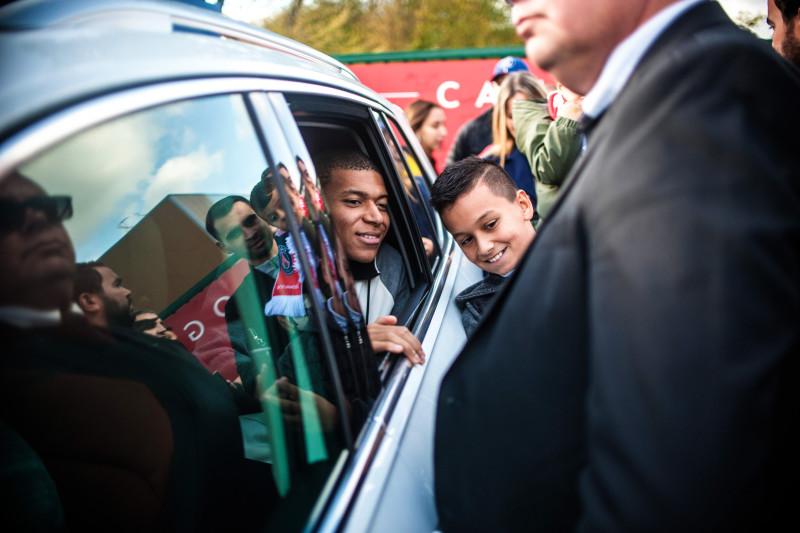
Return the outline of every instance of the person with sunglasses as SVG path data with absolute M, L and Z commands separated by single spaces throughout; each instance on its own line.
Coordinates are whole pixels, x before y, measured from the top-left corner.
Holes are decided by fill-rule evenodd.
M 72 281 L 75 274 L 75 254 L 71 241 L 61 222 L 72 216 L 71 198 L 67 196 L 47 196 L 41 187 L 16 172 L 4 180 L 0 186 L 0 246 L 2 252 L 0 262 L 0 306 L 17 306 L 19 310 L 0 309 L 0 317 L 4 317 L 13 322 L 17 314 L 30 312 L 38 316 L 33 320 L 45 320 L 43 315 L 48 315 L 50 320 L 59 321 L 61 312 L 66 312 L 71 306 Z
M 133 329 L 145 334 L 174 341 L 178 339 L 171 326 L 166 326 L 159 315 L 153 311 L 148 309 L 134 311 L 134 316 Z

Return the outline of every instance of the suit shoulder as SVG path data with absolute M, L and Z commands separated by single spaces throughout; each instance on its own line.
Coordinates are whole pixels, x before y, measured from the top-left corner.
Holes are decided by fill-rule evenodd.
M 733 90 L 744 89 L 748 90 L 753 87 L 764 88 L 765 78 L 784 87 L 800 88 L 800 72 L 776 53 L 768 44 L 746 31 L 729 24 L 724 24 L 703 29 L 663 47 L 651 58 L 644 62 L 641 71 L 652 76 L 669 76 L 681 83 L 705 83 L 710 79 Z

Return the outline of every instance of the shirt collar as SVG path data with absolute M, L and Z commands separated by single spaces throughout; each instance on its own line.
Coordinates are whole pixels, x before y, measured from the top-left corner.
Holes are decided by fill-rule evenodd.
M 59 309 L 42 310 L 20 306 L 0 306 L 0 321 L 19 328 L 27 328 L 56 326 L 60 324 L 62 319 L 62 315 Z M 79 314 L 84 314 L 78 305 L 73 303 L 70 311 Z
M 695 5 L 707 0 L 682 0 L 663 9 L 644 23 L 614 49 L 606 62 L 596 83 L 586 95 L 583 102 L 583 112 L 591 118 L 597 118 L 608 109 L 625 86 L 639 62 L 655 41 L 668 26 L 683 13 Z

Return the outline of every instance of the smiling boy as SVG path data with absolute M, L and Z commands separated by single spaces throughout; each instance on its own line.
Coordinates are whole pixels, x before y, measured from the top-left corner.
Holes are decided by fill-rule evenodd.
M 516 268 L 536 234 L 532 223 L 534 208 L 528 195 L 517 187 L 505 171 L 493 161 L 471 157 L 448 166 L 431 187 L 431 203 L 440 215 L 445 226 L 468 259 L 489 274 L 484 279 L 461 292 L 456 298 L 456 303 L 462 311 L 462 320 L 467 336 L 473 331 L 490 300 L 506 276 Z

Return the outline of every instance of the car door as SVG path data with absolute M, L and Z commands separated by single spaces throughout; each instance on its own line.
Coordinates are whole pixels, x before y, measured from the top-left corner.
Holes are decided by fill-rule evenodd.
M 435 216 L 424 205 L 428 175 L 413 176 L 407 157 L 414 157 L 389 108 L 357 95 L 312 84 L 251 79 L 210 79 L 159 84 L 90 98 L 27 127 L 2 145 L 0 176 L 18 172 L 54 194 L 71 195 L 75 214 L 66 224 L 79 262 L 100 260 L 115 271 L 131 291 L 135 309 L 154 311 L 175 334 L 179 344 L 217 378 L 229 383 L 240 403 L 239 428 L 246 460 L 261 464 L 272 490 L 250 525 L 289 531 L 343 523 L 382 443 L 384 424 L 391 417 L 411 370 L 399 356 L 372 353 L 363 315 L 340 323 L 331 319 L 329 302 L 343 298 L 352 284 L 314 170 L 314 156 L 335 145 L 356 147 L 374 160 L 381 169 L 389 196 L 391 227 L 387 240 L 398 252 L 410 296 L 398 319 L 422 339 L 427 335 L 440 302 L 452 247 Z M 262 223 L 248 216 L 233 222 L 222 236 L 218 227 L 234 209 L 212 217 L 216 207 L 248 200 L 271 168 L 275 195 L 286 216 L 285 227 L 266 226 L 277 251 L 268 261 L 254 261 L 244 236 L 251 224 Z M 213 493 L 226 503 L 221 518 L 243 514 L 220 489 Z

